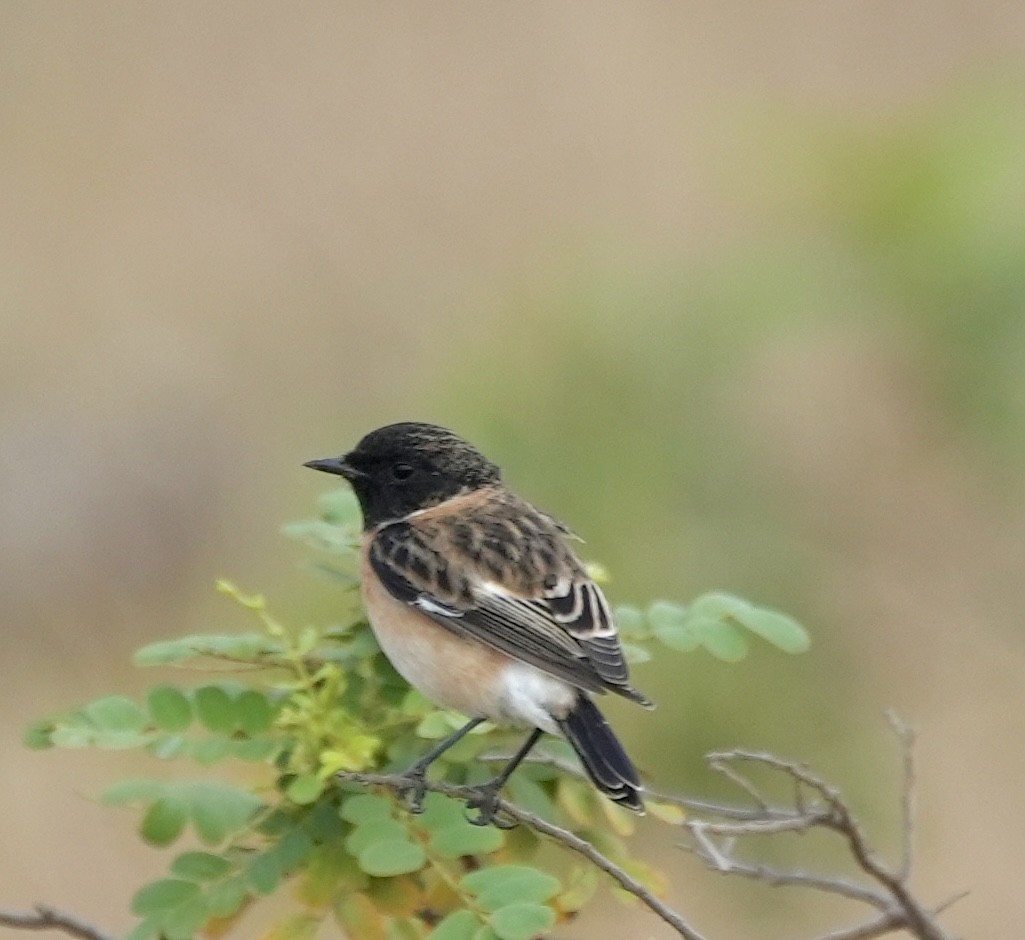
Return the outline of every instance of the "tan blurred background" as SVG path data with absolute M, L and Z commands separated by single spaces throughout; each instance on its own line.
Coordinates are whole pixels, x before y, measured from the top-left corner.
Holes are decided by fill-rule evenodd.
M 588 535 L 588 551 L 612 567 L 614 600 L 683 599 L 720 587 L 796 614 L 814 633 L 813 652 L 796 660 L 762 647 L 740 666 L 670 654 L 637 670 L 637 682 L 661 702 L 654 716 L 616 708 L 613 718 L 661 787 L 707 793 L 699 755 L 714 746 L 761 746 L 807 760 L 842 783 L 887 851 L 895 846 L 897 758 L 881 714 L 891 704 L 921 730 L 918 886 L 929 901 L 972 889 L 944 922 L 967 937 L 1018 937 L 1024 919 L 1025 639 L 1025 66 L 1025 4 L 1009 2 L 727 3 L 708 4 L 6 3 L 0 7 L 0 601 L 4 640 L 0 714 L 0 906 L 49 901 L 122 931 L 132 890 L 165 869 L 167 856 L 137 844 L 132 816 L 91 801 L 107 783 L 154 767 L 124 754 L 25 752 L 19 738 L 29 720 L 116 689 L 140 690 L 156 677 L 130 668 L 131 651 L 151 638 L 244 625 L 211 586 L 218 575 L 267 591 L 282 615 L 327 616 L 331 589 L 301 571 L 302 551 L 276 534 L 280 523 L 309 514 L 326 481 L 299 467 L 389 420 L 424 419 L 454 425 L 497 458 L 513 485 Z M 656 854 L 675 877 L 673 898 L 714 940 L 800 936 L 855 920 L 859 911 L 713 877 L 665 841 Z M 666 936 L 644 912 L 610 906 L 559 933 L 563 938 Z

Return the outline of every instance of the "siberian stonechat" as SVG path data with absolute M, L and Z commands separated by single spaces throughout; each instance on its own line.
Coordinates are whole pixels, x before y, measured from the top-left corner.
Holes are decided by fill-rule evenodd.
M 483 720 L 532 728 L 523 746 L 472 805 L 480 810 L 479 823 L 492 821 L 500 789 L 543 732 L 560 735 L 570 742 L 595 786 L 615 802 L 643 813 L 638 773 L 591 697 L 611 691 L 649 708 L 652 703 L 628 683 L 628 671 L 608 602 L 567 543 L 568 528 L 505 488 L 498 467 L 466 441 L 445 428 L 421 423 L 398 423 L 368 433 L 352 451 L 340 457 L 309 461 L 305 466 L 342 476 L 352 484 L 365 520 L 361 551 L 362 590 L 369 621 L 382 649 L 399 673 L 431 701 L 470 717 L 469 723 L 425 755 L 410 771 L 416 802 L 422 800 L 424 772 L 432 761 Z

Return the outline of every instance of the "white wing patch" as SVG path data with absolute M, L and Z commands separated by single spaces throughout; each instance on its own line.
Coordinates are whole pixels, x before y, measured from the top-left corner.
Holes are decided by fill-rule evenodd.
M 428 614 L 445 617 L 462 617 L 465 612 L 457 608 L 443 604 L 426 594 L 421 594 L 413 601 L 413 605 Z

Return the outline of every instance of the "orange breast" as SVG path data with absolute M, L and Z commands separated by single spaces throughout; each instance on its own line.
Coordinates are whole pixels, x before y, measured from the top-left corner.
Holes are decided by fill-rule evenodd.
M 503 708 L 503 673 L 514 662 L 511 658 L 476 641 L 458 636 L 430 619 L 426 615 L 395 598 L 383 587 L 369 563 L 365 539 L 361 556 L 361 575 L 363 596 L 371 626 L 386 656 L 402 676 L 432 702 L 472 717 L 482 716 L 498 721 L 508 717 Z

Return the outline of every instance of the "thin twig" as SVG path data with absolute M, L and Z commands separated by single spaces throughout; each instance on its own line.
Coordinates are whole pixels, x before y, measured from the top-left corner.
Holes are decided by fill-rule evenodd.
M 804 832 L 817 825 L 822 825 L 828 818 L 818 813 L 802 816 L 797 815 L 763 818 L 740 822 L 723 822 L 695 821 L 694 826 L 699 825 L 706 834 L 733 838 L 746 835 L 770 835 L 786 832 Z
M 866 903 L 883 911 L 889 910 L 890 902 L 882 893 L 840 877 L 821 876 L 801 871 L 785 871 L 758 864 L 741 862 L 732 857 L 724 858 L 721 852 L 716 851 L 724 865 L 716 864 L 715 858 L 707 858 L 703 852 L 704 845 L 699 837 L 699 847 L 681 846 L 684 850 L 696 855 L 709 866 L 729 875 L 737 875 L 759 881 L 774 886 L 797 886 L 834 894 Z
M 114 936 L 76 917 L 46 905 L 38 904 L 32 911 L 22 912 L 0 910 L 0 925 L 23 930 L 59 930 L 79 940 L 115 940 Z
M 916 776 L 914 754 L 915 730 L 900 719 L 894 710 L 888 709 L 886 713 L 887 720 L 901 744 L 903 777 L 901 791 L 901 815 L 902 819 L 901 834 L 902 840 L 901 861 L 897 872 L 902 881 L 909 877 L 913 862 L 913 834 L 916 822 L 916 810 L 914 794 Z
M 754 784 L 728 764 L 717 760 L 714 756 L 710 755 L 708 761 L 711 768 L 718 772 L 732 782 L 752 799 L 758 811 L 765 813 L 769 808 L 768 803 Z
M 794 884 L 847 895 L 874 905 L 882 911 L 881 916 L 858 926 L 828 933 L 819 940 L 866 940 L 899 929 L 906 929 L 921 940 L 949 940 L 949 935 L 935 922 L 935 915 L 947 905 L 929 911 L 912 894 L 907 883 L 913 859 L 914 809 L 913 791 L 915 779 L 913 755 L 914 733 L 892 712 L 887 717 L 902 746 L 903 759 L 902 804 L 902 849 L 900 866 L 894 871 L 878 856 L 837 788 L 801 765 L 764 752 L 739 749 L 707 755 L 710 766 L 746 792 L 760 808 L 769 806 L 755 786 L 732 766 L 738 763 L 758 764 L 777 771 L 789 778 L 795 786 L 795 805 L 791 818 L 805 821 L 807 825 L 781 823 L 778 814 L 757 820 L 727 824 L 692 821 L 685 823 L 697 842 L 697 854 L 714 869 L 760 879 L 776 884 Z M 841 835 L 859 868 L 885 890 L 885 895 L 840 879 L 807 876 L 797 872 L 779 872 L 736 861 L 731 851 L 712 843 L 711 834 L 740 837 L 813 827 L 821 826 Z M 824 805 L 806 810 L 803 795 L 805 790 L 813 792 Z
M 498 798 L 497 808 L 500 812 L 559 843 L 568 849 L 580 855 L 611 877 L 626 891 L 636 897 L 654 913 L 671 926 L 686 940 L 704 940 L 703 936 L 678 913 L 667 906 L 642 884 L 587 842 L 568 830 L 555 825 L 503 798 Z M 381 786 L 398 793 L 408 790 L 410 780 L 403 774 L 376 774 L 343 772 L 336 775 L 338 780 L 365 786 Z M 440 793 L 464 801 L 479 795 L 476 788 L 427 779 L 424 784 L 427 791 Z
M 900 912 L 891 911 L 864 923 L 847 928 L 840 928 L 819 936 L 814 940 L 872 940 L 905 926 L 903 916 Z
M 905 912 L 897 908 L 891 910 L 872 920 L 852 927 L 839 929 L 820 936 L 814 940 L 869 940 L 899 929 L 909 928 Z M 958 901 L 964 898 L 969 892 L 963 890 L 930 910 L 931 916 L 937 916 Z
M 769 806 L 763 810 L 732 804 L 724 804 L 699 798 L 667 793 L 645 786 L 641 790 L 647 798 L 688 810 L 722 818 L 740 821 L 759 821 L 767 819 L 796 819 L 804 817 L 805 813 L 795 813 L 793 809 Z M 526 757 L 523 762 L 551 767 L 563 773 L 582 779 L 588 779 L 580 764 L 540 749 Z M 485 762 L 506 763 L 514 756 L 511 751 L 488 751 L 479 755 L 477 759 Z

